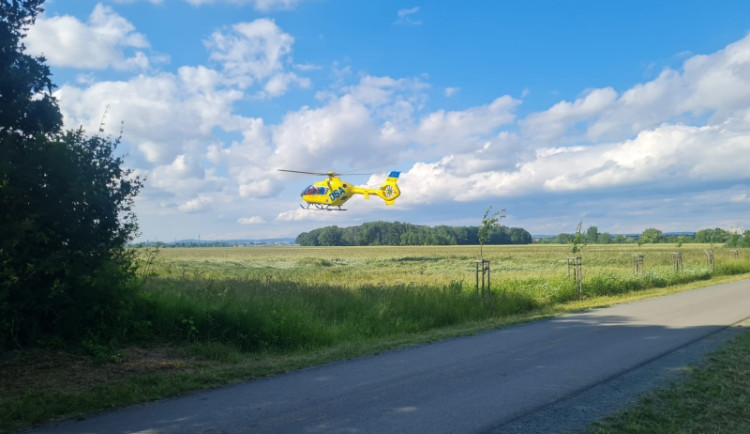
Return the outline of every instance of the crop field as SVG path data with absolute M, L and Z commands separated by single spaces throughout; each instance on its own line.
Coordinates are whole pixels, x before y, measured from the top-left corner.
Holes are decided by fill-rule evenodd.
M 307 350 L 363 340 L 379 339 L 522 314 L 601 296 L 615 296 L 643 290 L 709 279 L 716 275 L 750 273 L 750 255 L 740 250 L 735 258 L 727 248 L 696 244 L 677 246 L 664 244 L 632 245 L 589 245 L 582 254 L 582 283 L 579 288 L 568 267 L 569 245 L 484 246 L 484 257 L 491 264 L 491 291 L 481 297 L 477 291 L 476 261 L 479 255 L 479 246 L 369 247 L 301 247 L 295 246 L 163 249 L 157 252 L 142 250 L 145 307 L 134 332 L 174 341 L 217 342 L 234 346 L 243 351 L 279 350 L 286 351 Z M 676 271 L 672 252 L 682 253 L 682 267 Z M 643 255 L 643 267 L 635 268 L 632 255 Z M 708 262 L 706 251 L 713 249 L 714 265 Z
M 169 279 L 192 280 L 256 279 L 293 281 L 314 284 L 324 283 L 352 288 L 364 285 L 445 285 L 459 283 L 467 291 L 475 288 L 475 261 L 479 260 L 479 246 L 313 247 L 283 246 L 264 247 L 184 248 L 161 249 L 146 267 L 150 276 Z M 712 247 L 704 244 L 692 244 L 679 247 L 663 244 L 652 244 L 639 247 L 633 244 L 588 245 L 581 256 L 586 276 L 615 276 L 630 278 L 634 273 L 632 255 L 643 255 L 645 275 L 665 275 L 674 272 L 672 253 L 681 253 L 683 264 L 682 272 L 689 274 L 711 272 L 705 252 Z M 533 245 L 484 246 L 484 258 L 490 261 L 497 288 L 503 287 L 503 281 L 535 280 L 567 278 L 567 258 L 572 256 L 569 245 Z M 750 255 L 739 249 L 737 259 L 732 256 L 729 249 L 713 247 L 716 268 L 750 265 Z

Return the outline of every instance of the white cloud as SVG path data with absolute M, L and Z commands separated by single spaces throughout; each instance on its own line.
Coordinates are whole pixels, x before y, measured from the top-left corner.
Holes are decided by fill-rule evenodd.
M 62 86 L 55 94 L 61 102 L 61 107 L 67 127 L 72 128 L 82 125 L 89 131 L 96 131 L 106 110 L 105 129 L 106 134 L 118 135 L 123 122 L 123 138 L 136 146 L 149 162 L 160 164 L 167 163 L 180 154 L 202 152 L 214 140 L 213 129 L 219 127 L 230 131 L 239 128 L 240 120 L 226 114 L 231 112 L 233 103 L 241 97 L 243 93 L 230 89 L 214 88 L 204 76 L 204 82 L 196 78 L 201 73 L 189 74 L 184 67 L 178 76 L 165 73 L 153 76 L 139 75 L 127 81 L 108 81 L 98 82 L 86 87 L 78 87 L 68 84 Z M 205 76 L 212 75 L 206 71 Z
M 750 163 L 750 66 L 750 36 L 710 55 L 688 58 L 681 71 L 666 70 L 652 81 L 634 86 L 620 96 L 611 88 L 590 90 L 573 102 L 561 101 L 545 111 L 531 114 L 517 122 L 521 135 L 508 134 L 503 141 L 490 135 L 498 126 L 513 129 L 502 122 L 512 120 L 512 100 L 507 100 L 494 111 L 477 107 L 451 113 L 438 111 L 421 119 L 418 137 L 423 141 L 446 142 L 444 149 L 452 153 L 432 164 L 425 160 L 415 163 L 404 178 L 417 201 L 425 203 L 444 200 L 445 193 L 460 200 L 475 200 L 483 197 L 512 196 L 528 193 L 581 191 L 656 183 L 673 186 L 699 185 L 704 182 L 747 178 L 745 167 Z M 515 163 L 511 166 L 492 158 L 509 153 Z M 466 147 L 472 141 L 490 144 L 479 151 L 477 145 Z M 473 167 L 476 171 L 462 171 L 460 167 Z M 604 136 L 615 140 L 600 141 Z M 714 113 L 706 119 L 704 113 Z
M 245 183 L 241 183 L 238 188 L 239 195 L 242 197 L 251 197 L 260 198 L 269 197 L 276 193 L 277 191 L 273 182 L 269 179 L 259 179 L 261 180 Z
M 277 221 L 286 222 L 292 222 L 301 221 L 305 222 L 310 221 L 334 221 L 337 219 L 336 214 L 340 211 L 330 211 L 314 209 L 303 209 L 298 207 L 296 209 L 284 211 L 278 214 L 276 218 Z
M 583 122 L 601 115 L 606 110 L 616 101 L 617 93 L 611 88 L 589 90 L 587 94 L 573 102 L 561 101 L 545 112 L 533 113 L 520 122 L 524 134 L 536 141 L 550 145 L 558 141 L 579 122 Z
M 309 79 L 299 77 L 288 69 L 294 67 L 290 56 L 294 38 L 280 29 L 273 20 L 263 18 L 247 23 L 234 24 L 229 31 L 215 31 L 205 43 L 211 52 L 210 59 L 220 63 L 226 80 L 242 89 L 263 82 L 263 91 L 258 95 L 268 97 L 275 97 L 285 93 L 290 85 L 295 84 L 301 87 L 310 87 Z
M 179 206 L 179 211 L 190 213 L 202 211 L 206 209 L 214 202 L 213 198 L 206 196 L 200 196 L 196 198 L 191 200 L 190 200 Z
M 86 24 L 71 16 L 38 17 L 35 25 L 31 27 L 25 40 L 29 53 L 45 56 L 49 65 L 56 66 L 89 69 L 97 69 L 112 68 L 120 70 L 138 69 L 143 70 L 150 66 L 150 60 L 144 51 L 150 47 L 145 36 L 137 32 L 132 24 L 108 7 L 97 3 Z
M 439 110 L 422 117 L 415 132 L 415 140 L 420 143 L 435 146 L 435 150 L 443 155 L 449 152 L 463 152 L 472 151 L 483 145 L 487 140 L 499 132 L 499 128 L 503 126 L 509 126 L 515 119 L 514 111 L 520 101 L 507 96 L 498 97 L 488 105 L 473 107 L 459 111 L 451 111 Z
M 265 219 L 259 216 L 251 216 L 253 217 L 248 217 L 238 218 L 237 222 L 244 225 L 248 225 L 261 224 L 265 223 Z
M 394 24 L 399 25 L 417 26 L 422 24 L 421 20 L 417 19 L 416 16 L 420 9 L 419 7 L 414 7 L 410 8 L 406 8 L 398 10 L 397 15 L 398 17 Z
M 451 97 L 457 93 L 460 89 L 459 87 L 446 87 L 444 91 L 444 95 L 447 97 Z
M 748 197 L 747 193 L 743 191 L 742 193 L 736 194 L 728 199 L 730 202 L 745 203 L 750 203 L 750 197 Z

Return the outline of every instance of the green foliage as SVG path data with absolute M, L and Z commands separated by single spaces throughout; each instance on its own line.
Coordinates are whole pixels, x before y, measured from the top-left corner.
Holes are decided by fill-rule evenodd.
M 496 227 L 500 219 L 504 218 L 503 212 L 505 211 L 504 209 L 495 211 L 494 213 L 490 214 L 492 210 L 492 206 L 489 206 L 486 210 L 482 218 L 481 223 L 478 229 L 478 236 L 480 247 L 480 256 L 482 260 L 484 259 L 483 252 L 483 246 L 489 239 L 491 230 Z
M 62 118 L 52 93 L 53 85 L 50 78 L 50 69 L 43 62 L 44 58 L 35 58 L 24 53 L 25 49 L 22 40 L 28 27 L 33 24 L 36 16 L 41 13 L 43 0 L 0 1 L 0 96 L 0 134 L 20 134 L 27 137 L 36 134 L 43 134 L 58 131 L 62 124 Z
M 480 244 L 478 234 L 479 226 L 455 227 L 442 225 L 433 227 L 396 222 L 386 222 L 378 221 L 365 223 L 361 225 L 343 228 L 331 226 L 321 228 L 299 234 L 295 241 L 301 246 L 371 246 L 378 245 L 382 246 L 447 245 L 475 245 Z M 531 234 L 523 228 L 511 228 L 496 225 L 489 228 L 486 244 L 530 244 L 532 240 Z
M 619 234 L 613 235 L 607 232 L 599 233 L 595 226 L 590 226 L 584 237 L 586 244 L 614 244 L 637 243 L 640 247 L 645 244 L 668 243 L 674 243 L 679 247 L 687 243 L 724 244 L 728 247 L 750 247 L 750 231 L 746 231 L 742 234 L 728 231 L 720 228 L 708 229 L 702 229 L 695 233 L 664 233 L 660 230 L 655 228 L 648 228 L 640 234 Z M 553 237 L 542 238 L 538 240 L 539 243 L 556 244 L 570 244 L 576 234 L 561 233 Z
M 582 225 L 582 221 L 579 221 L 576 231 L 572 238 L 571 243 L 571 253 L 575 255 L 582 253 L 583 249 L 587 243 L 587 239 L 585 235 L 581 231 Z
M 643 231 L 641 235 L 639 245 L 643 243 L 656 243 L 663 242 L 665 239 L 664 234 L 659 230 L 655 228 L 648 228 Z
M 592 244 L 597 243 L 598 241 L 599 234 L 598 229 L 596 226 L 591 226 L 587 229 L 586 234 L 586 242 Z
M 78 339 L 87 332 L 108 333 L 122 317 L 132 303 L 134 269 L 132 252 L 125 250 L 125 244 L 138 228 L 131 209 L 133 198 L 141 186 L 139 178 L 129 179 L 129 172 L 120 168 L 122 161 L 112 156 L 116 142 L 96 137 L 88 138 L 79 130 L 48 139 L 40 135 L 30 139 L 13 136 L 4 140 L 0 168 L 4 181 L 0 194 L 0 329 L 4 338 L 0 345 L 27 345 L 46 335 L 54 335 L 68 341 Z
M 701 243 L 714 243 L 718 244 L 727 242 L 731 234 L 727 231 L 719 228 L 712 229 L 708 228 L 699 230 L 695 235 L 695 241 Z
M 38 59 L 25 55 L 21 40 L 26 29 L 41 10 L 41 1 L 0 2 L 0 177 L 0 348 L 33 344 L 40 340 L 78 342 L 86 336 L 92 339 L 103 339 L 111 334 L 132 308 L 134 267 L 132 254 L 124 248 L 137 229 L 131 203 L 141 186 L 141 179 L 131 177 L 131 172 L 121 168 L 123 161 L 113 155 L 118 141 L 87 136 L 81 131 L 60 133 L 62 118 L 51 92 L 50 70 Z

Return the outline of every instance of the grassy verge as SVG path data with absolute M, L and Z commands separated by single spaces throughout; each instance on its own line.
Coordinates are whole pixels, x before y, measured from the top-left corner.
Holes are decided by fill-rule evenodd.
M 0 431 L 12 431 L 62 418 L 73 418 L 122 406 L 183 394 L 200 389 L 216 387 L 315 365 L 453 337 L 470 335 L 482 331 L 577 311 L 671 293 L 741 278 L 747 276 L 730 276 L 665 288 L 653 288 L 637 292 L 590 298 L 559 305 L 549 305 L 527 312 L 458 323 L 442 327 L 371 337 L 364 336 L 332 345 L 313 348 L 303 346 L 285 350 L 269 348 L 250 351 L 239 346 L 209 340 L 190 343 L 130 347 L 110 350 L 105 357 L 76 355 L 58 351 L 38 350 L 5 354 L 0 361 Z
M 641 399 L 635 404 L 618 414 L 606 418 L 593 424 L 586 432 L 590 434 L 625 433 L 750 433 L 750 330 L 746 332 L 723 346 L 696 366 L 689 368 L 687 379 L 673 383 L 669 386 L 655 391 Z

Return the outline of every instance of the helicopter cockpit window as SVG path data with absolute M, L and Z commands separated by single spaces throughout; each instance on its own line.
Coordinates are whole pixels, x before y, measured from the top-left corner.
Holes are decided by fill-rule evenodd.
M 312 195 L 322 195 L 326 194 L 328 189 L 325 187 L 319 187 L 314 185 L 310 185 L 302 191 L 301 196 Z

